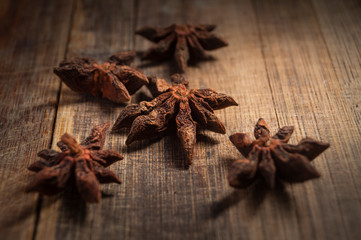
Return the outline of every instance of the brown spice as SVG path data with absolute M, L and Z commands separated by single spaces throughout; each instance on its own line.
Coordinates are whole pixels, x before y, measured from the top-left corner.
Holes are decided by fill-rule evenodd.
M 91 134 L 79 144 L 76 141 L 72 136 L 66 133 L 61 137 L 61 141 L 57 143 L 62 152 L 58 152 L 50 149 L 46 149 L 39 152 L 38 155 L 42 160 L 37 161 L 30 165 L 29 170 L 37 172 L 34 179 L 26 188 L 26 192 L 36 191 L 48 195 L 56 194 L 64 190 L 70 184 L 76 184 L 78 191 L 85 201 L 90 202 L 100 202 L 101 194 L 99 183 L 120 183 L 118 177 L 111 171 L 104 168 L 124 158 L 121 155 L 111 150 L 101 150 L 104 144 L 106 131 L 109 127 L 109 123 L 96 126 L 91 130 Z
M 133 61 L 136 53 L 132 51 L 122 52 L 111 56 L 105 63 L 101 64 L 90 58 L 76 58 L 69 60 L 65 60 L 60 63 L 59 67 L 54 68 L 54 73 L 59 76 L 64 83 L 75 92 L 90 93 L 95 96 L 100 96 L 116 103 L 122 103 L 130 100 L 130 95 L 134 93 L 142 86 L 148 83 L 147 77 L 142 73 L 136 69 L 126 65 Z
M 173 57 L 175 60 L 178 68 L 181 73 L 185 73 L 188 60 L 203 60 L 212 59 L 209 55 L 205 53 L 205 50 L 212 50 L 229 45 L 226 41 L 210 32 L 215 29 L 216 25 L 212 25 L 196 24 L 192 25 L 186 24 L 174 24 L 164 28 L 152 27 L 144 27 L 136 31 L 136 33 L 155 43 L 149 50 L 144 53 L 143 59 L 165 60 Z
M 223 124 L 216 116 L 213 110 L 221 109 L 231 106 L 238 105 L 232 98 L 224 94 L 218 93 L 210 89 L 196 89 L 188 90 L 183 83 L 171 86 L 162 79 L 150 77 L 150 90 L 156 98 L 150 102 L 144 101 L 137 104 L 128 105 L 120 114 L 112 129 L 117 130 L 127 127 L 131 127 L 126 143 L 128 145 L 135 141 L 150 138 L 158 135 L 164 132 L 171 126 L 176 126 L 177 134 L 185 153 L 188 164 L 192 164 L 193 151 L 196 141 L 196 130 L 199 128 L 204 128 L 217 133 L 225 134 L 225 128 Z M 175 78 L 181 78 L 181 75 L 174 75 L 173 80 L 177 82 Z
M 246 188 L 259 177 L 263 177 L 270 188 L 275 188 L 276 175 L 283 180 L 290 182 L 303 182 L 310 179 L 317 178 L 320 176 L 319 172 L 309 163 L 329 147 L 329 144 L 314 140 L 310 138 L 304 138 L 296 145 L 287 144 L 294 130 L 294 126 L 286 126 L 282 128 L 272 137 L 270 137 L 270 132 L 268 127 L 264 120 L 260 118 L 255 126 L 254 133 L 256 140 L 253 141 L 246 133 L 237 133 L 230 136 L 230 140 L 242 154 L 246 158 L 234 161 L 229 172 L 228 179 L 230 186 L 238 188 Z

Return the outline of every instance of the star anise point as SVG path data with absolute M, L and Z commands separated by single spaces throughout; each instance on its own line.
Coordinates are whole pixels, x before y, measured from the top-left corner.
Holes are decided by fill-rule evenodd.
M 210 32 L 215 29 L 215 25 L 189 24 L 173 24 L 163 28 L 152 27 L 146 26 L 134 32 L 155 43 L 152 47 L 143 54 L 142 59 L 153 59 L 160 60 L 173 57 L 180 72 L 183 73 L 186 71 L 187 64 L 189 60 L 209 60 L 211 57 L 204 51 L 217 49 L 223 47 L 228 46 L 228 42 Z
M 214 114 L 213 109 L 220 109 L 232 106 L 237 105 L 233 98 L 210 89 L 194 89 L 188 90 L 184 84 L 176 84 L 172 86 L 168 84 L 163 79 L 151 78 L 149 88 L 155 98 L 149 102 L 144 101 L 137 104 L 128 105 L 120 114 L 113 127 L 114 131 L 130 126 L 130 131 L 126 143 L 128 145 L 135 141 L 150 138 L 163 133 L 168 129 L 169 125 L 176 126 L 177 135 L 181 142 L 188 164 L 191 164 L 196 140 L 196 130 L 202 128 L 219 133 L 225 133 L 225 128 L 222 122 Z
M 100 96 L 116 103 L 121 103 L 129 101 L 131 98 L 131 94 L 135 93 L 139 88 L 148 83 L 147 77 L 137 69 L 127 66 L 135 58 L 135 52 L 129 51 L 112 55 L 105 63 L 98 63 L 94 60 L 90 58 L 77 58 L 62 61 L 59 66 L 54 68 L 54 73 L 59 76 L 62 81 L 71 89 L 76 92 L 90 93 L 95 96 Z
M 287 126 L 280 129 L 275 135 L 271 137 L 269 129 L 264 119 L 259 119 L 255 127 L 254 132 L 256 140 L 252 140 L 246 133 L 237 133 L 230 136 L 230 140 L 242 154 L 245 158 L 234 162 L 231 167 L 228 177 L 229 184 L 234 187 L 244 188 L 250 185 L 258 176 L 262 176 L 270 188 L 275 188 L 276 176 L 288 182 L 301 182 L 320 177 L 319 172 L 309 163 L 316 157 L 328 148 L 329 144 L 314 140 L 310 138 L 303 139 L 296 145 L 287 144 L 294 130 L 294 126 Z
M 105 138 L 105 133 L 109 127 L 109 123 L 96 126 L 91 130 L 91 134 L 79 144 L 71 135 L 66 133 L 61 136 L 61 140 L 57 144 L 60 148 L 62 152 L 46 149 L 39 152 L 37 155 L 43 159 L 35 162 L 29 166 L 29 170 L 37 172 L 34 179 L 26 188 L 27 192 L 37 191 L 44 194 L 50 195 L 58 193 L 65 189 L 67 185 L 72 183 L 73 179 L 81 196 L 88 202 L 100 202 L 101 195 L 99 183 L 120 183 L 119 178 L 111 171 L 105 168 L 115 162 L 124 159 L 121 155 L 111 150 L 102 150 Z

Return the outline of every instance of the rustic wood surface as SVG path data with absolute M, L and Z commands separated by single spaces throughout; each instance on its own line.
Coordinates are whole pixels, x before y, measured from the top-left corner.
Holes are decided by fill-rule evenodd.
M 313 0 L 251 0 L 171 1 L 161 0 L 105 1 L 73 0 L 51 1 L 1 0 L 0 6 L 0 239 L 241 239 L 361 239 L 361 19 L 361 1 Z M 25 168 L 37 159 L 36 153 L 45 148 L 55 148 L 59 137 L 66 132 L 72 133 L 79 140 L 87 135 L 92 126 L 104 122 L 113 122 L 124 106 L 91 96 L 74 93 L 53 74 L 51 69 L 63 59 L 78 56 L 90 56 L 102 61 L 115 52 L 123 50 L 145 51 L 152 43 L 134 35 L 134 30 L 145 25 L 165 26 L 174 23 L 214 23 L 218 25 L 215 32 L 229 41 L 229 46 L 212 52 L 217 59 L 189 67 L 187 73 L 191 88 L 209 88 L 231 95 L 240 105 L 215 112 L 226 126 L 227 135 L 204 132 L 199 134 L 192 167 L 187 168 L 176 136 L 167 136 L 161 139 L 137 142 L 127 147 L 125 143 L 127 130 L 107 136 L 106 146 L 123 154 L 126 158 L 110 167 L 122 181 L 121 185 L 111 184 L 102 186 L 103 198 L 100 204 L 85 204 L 73 189 L 56 196 L 46 198 L 35 193 L 24 194 L 24 187 L 34 176 Z M 323 176 L 319 179 L 301 184 L 289 184 L 272 191 L 259 182 L 244 190 L 235 190 L 228 186 L 226 178 L 231 161 L 242 157 L 228 139 L 229 135 L 236 132 L 252 133 L 254 124 L 260 116 L 265 118 L 273 132 L 285 125 L 295 125 L 292 144 L 307 136 L 331 143 L 331 147 L 312 163 Z M 134 64 L 146 74 L 167 78 L 173 70 L 170 63 L 150 64 L 137 60 Z M 149 98 L 149 92 L 143 87 L 131 100 L 135 102 Z

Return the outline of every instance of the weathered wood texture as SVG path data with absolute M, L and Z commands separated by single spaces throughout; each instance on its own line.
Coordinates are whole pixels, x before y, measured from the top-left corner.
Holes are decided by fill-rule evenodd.
M 43 205 L 52 205 L 48 207 L 42 207 L 36 239 L 54 238 L 67 239 L 87 239 L 94 238 L 98 239 L 113 238 L 120 235 L 117 229 L 125 229 L 128 220 L 125 216 L 132 213 L 129 209 L 123 209 L 119 212 L 114 209 L 120 210 L 116 206 L 120 203 L 128 208 L 134 200 L 130 193 L 136 189 L 131 176 L 138 173 L 132 169 L 136 162 L 131 156 L 127 155 L 125 160 L 112 165 L 110 169 L 116 172 L 122 182 L 121 185 L 112 184 L 103 186 L 104 193 L 110 197 L 103 199 L 101 204 L 86 205 L 79 197 L 67 192 L 60 196 L 45 200 Z M 67 58 L 78 56 L 90 56 L 100 61 L 104 60 L 116 51 L 134 49 L 134 22 L 135 4 L 131 1 L 122 1 L 114 0 L 95 3 L 91 1 L 77 1 L 73 14 L 73 20 L 69 42 Z M 114 122 L 122 107 L 105 100 L 88 95 L 75 94 L 63 84 L 59 104 L 53 139 L 53 148 L 57 148 L 56 143 L 64 132 L 72 133 L 79 140 L 87 136 L 92 126 L 105 122 Z M 125 139 L 123 135 L 115 134 L 107 136 L 106 147 L 124 153 L 124 143 Z
M 361 25 L 361 2 L 315 0 L 297 1 L 275 0 L 239 1 L 235 0 L 187 1 L 146 0 L 132 1 L 102 1 L 78 0 L 74 3 L 43 2 L 30 13 L 26 11 L 32 3 L 22 1 L 16 5 L 4 2 L 0 12 L 0 54 L 1 132 L 4 137 L 0 142 L 0 200 L 1 204 L 0 231 L 9 233 L 7 239 L 261 239 L 361 239 L 361 161 L 360 101 L 361 79 L 361 53 L 360 49 Z M 109 167 L 120 177 L 122 185 L 102 185 L 104 198 L 100 204 L 85 204 L 75 192 L 70 190 L 58 196 L 37 198 L 36 194 L 24 195 L 22 189 L 32 176 L 24 168 L 34 160 L 36 152 L 49 146 L 56 149 L 56 142 L 64 132 L 72 133 L 79 140 L 87 135 L 93 125 L 108 121 L 112 124 L 123 107 L 102 99 L 74 93 L 64 85 L 60 86 L 51 70 L 63 57 L 90 56 L 102 61 L 116 51 L 134 49 L 144 52 L 152 43 L 134 35 L 134 30 L 145 25 L 167 25 L 174 22 L 185 23 L 216 23 L 219 27 L 214 31 L 229 41 L 230 46 L 210 53 L 218 59 L 187 68 L 187 75 L 191 88 L 210 88 L 233 96 L 240 106 L 216 111 L 217 116 L 224 122 L 227 129 L 226 136 L 202 131 L 198 137 L 193 164 L 188 170 L 176 136 L 167 136 L 162 139 L 138 142 L 126 147 L 125 141 L 128 130 L 107 136 L 106 148 L 116 150 L 125 156 L 124 160 Z M 312 163 L 322 173 L 322 178 L 302 184 L 286 184 L 284 188 L 270 191 L 260 182 L 245 190 L 234 190 L 227 185 L 226 176 L 230 163 L 241 156 L 228 139 L 228 135 L 237 132 L 252 133 L 254 124 L 260 116 L 265 118 L 273 132 L 285 125 L 295 125 L 295 132 L 290 142 L 295 143 L 307 135 L 330 143 L 332 147 Z M 167 78 L 173 70 L 169 63 L 150 64 L 137 61 L 135 65 L 148 75 L 156 75 Z M 133 96 L 132 103 L 147 98 L 150 93 L 144 88 Z
M 70 14 L 72 7 L 69 1 L 36 1 L 36 8 L 33 1 L 0 1 L 0 137 L 0 233 L 0 239 L 32 239 L 37 216 L 36 212 L 38 196 L 34 194 L 24 194 L 24 187 L 33 177 L 27 169 L 28 165 L 35 160 L 36 154 L 39 150 L 50 147 L 52 139 L 52 130 L 58 101 L 57 97 L 60 89 L 60 81 L 52 74 L 52 67 L 64 57 L 70 24 Z
M 346 103 L 342 94 L 342 82 L 339 82 L 330 58 L 329 52 L 318 23 L 317 16 L 313 14 L 313 5 L 306 1 L 295 2 L 283 1 L 276 2 L 268 1 L 259 1 L 254 4 L 256 13 L 258 17 L 264 55 L 273 96 L 275 100 L 278 118 L 281 125 L 294 123 L 298 129 L 295 134 L 299 138 L 306 135 L 313 136 L 330 143 L 333 147 L 314 163 L 321 172 L 323 176 L 322 180 L 312 182 L 308 185 L 296 185 L 292 187 L 296 205 L 295 210 L 299 221 L 301 238 L 335 238 L 356 239 L 360 234 L 360 230 L 355 228 L 361 213 L 359 201 L 359 194 L 361 174 L 360 167 L 356 160 L 360 154 L 361 138 L 353 115 Z M 307 196 L 308 201 L 302 200 L 302 196 Z M 272 14 L 277 11 L 281 14 Z M 350 201 L 342 201 L 346 198 Z

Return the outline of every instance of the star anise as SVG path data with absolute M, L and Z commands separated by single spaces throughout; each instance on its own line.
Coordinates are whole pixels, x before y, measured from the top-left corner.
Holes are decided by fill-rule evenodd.
M 130 95 L 134 93 L 142 86 L 148 83 L 147 77 L 137 69 L 127 66 L 135 58 L 135 52 L 130 51 L 128 52 L 122 52 L 111 56 L 106 62 L 101 64 L 90 58 L 76 58 L 69 60 L 65 60 L 60 63 L 59 67 L 54 68 L 54 73 L 59 76 L 64 83 L 71 89 L 76 92 L 89 93 L 95 96 L 100 96 L 116 103 L 121 103 L 129 101 L 131 97 Z
M 113 127 L 113 130 L 118 130 L 127 127 L 132 127 L 125 143 L 128 145 L 135 141 L 150 138 L 158 135 L 164 132 L 172 126 L 176 126 L 177 134 L 185 153 L 188 164 L 192 163 L 193 151 L 196 141 L 196 130 L 199 128 L 204 128 L 214 132 L 225 134 L 225 128 L 222 122 L 214 115 L 214 110 L 225 108 L 231 106 L 238 105 L 232 98 L 224 94 L 218 93 L 210 89 L 196 89 L 188 90 L 183 83 L 171 86 L 162 79 L 153 78 L 149 78 L 151 87 L 150 88 L 151 92 L 157 97 L 151 101 L 143 101 L 138 104 L 132 104 L 127 106 L 120 114 Z
M 215 29 L 216 25 L 210 25 L 196 24 L 192 25 L 188 24 L 174 24 L 164 28 L 152 27 L 144 27 L 136 31 L 136 33 L 155 43 L 150 49 L 145 52 L 142 58 L 145 59 L 150 59 L 161 60 L 168 59 L 173 57 L 175 60 L 178 68 L 181 73 L 185 72 L 188 60 L 206 60 L 212 58 L 204 50 L 212 50 L 229 45 L 226 41 L 210 32 Z
M 64 190 L 70 184 L 75 184 L 78 191 L 85 201 L 90 202 L 99 202 L 101 197 L 100 187 L 99 183 L 120 183 L 118 177 L 111 171 L 104 168 L 115 162 L 124 159 L 121 155 L 111 150 L 101 150 L 104 144 L 106 132 L 109 127 L 109 123 L 96 126 L 91 130 L 91 134 L 79 144 L 76 141 L 72 136 L 66 133 L 61 137 L 61 141 L 57 143 L 62 152 L 54 151 L 56 150 L 46 149 L 39 152 L 38 155 L 42 160 L 37 161 L 30 165 L 29 170 L 37 172 L 34 179 L 26 188 L 26 192 L 37 191 L 43 194 L 50 195 L 56 194 Z
M 314 140 L 310 138 L 304 138 L 296 145 L 287 144 L 294 130 L 294 126 L 286 126 L 282 128 L 272 137 L 270 137 L 270 131 L 265 121 L 261 117 L 255 126 L 254 133 L 256 140 L 253 141 L 246 133 L 237 133 L 230 136 L 231 141 L 242 154 L 246 158 L 234 161 L 229 172 L 228 179 L 230 185 L 237 188 L 246 188 L 255 180 L 259 177 L 263 177 L 265 181 L 270 188 L 274 188 L 275 184 L 276 176 L 283 180 L 290 182 L 303 182 L 310 179 L 318 178 L 321 174 L 309 163 L 329 147 L 329 144 Z

